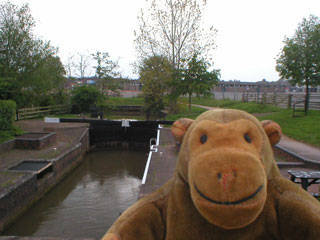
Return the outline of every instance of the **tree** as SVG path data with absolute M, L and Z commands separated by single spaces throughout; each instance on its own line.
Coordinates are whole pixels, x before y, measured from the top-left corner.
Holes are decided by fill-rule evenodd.
M 306 93 L 305 110 L 307 113 L 309 106 L 309 86 L 320 85 L 320 19 L 314 15 L 310 15 L 309 19 L 304 18 L 302 22 L 299 25 L 293 37 L 289 38 L 286 37 L 284 41 L 284 46 L 281 52 L 278 56 L 276 68 L 282 78 L 286 79 L 293 85 L 297 84 L 306 86 Z
M 118 62 L 115 62 L 109 59 L 110 57 L 108 53 L 106 52 L 100 52 L 98 51 L 97 53 L 92 55 L 94 60 L 96 61 L 96 66 L 93 67 L 96 69 L 96 76 L 98 80 L 97 84 L 102 94 L 107 94 L 107 90 L 109 90 L 113 92 L 117 91 L 120 87 L 118 82 L 114 78 L 120 75 L 119 74 L 116 70 L 119 66 L 118 67 Z
M 163 99 L 165 95 L 169 85 L 172 80 L 172 66 L 166 58 L 158 56 L 153 56 L 143 61 L 143 65 L 140 66 L 139 73 L 140 77 L 140 81 L 143 85 L 142 92 L 143 90 L 143 95 L 145 100 L 146 108 L 147 113 L 154 114 L 158 113 L 162 110 L 164 106 Z
M 72 64 L 74 69 L 74 73 L 75 73 L 77 77 L 83 78 L 90 75 L 89 67 L 90 69 L 92 59 L 90 54 L 82 53 L 78 52 L 75 56 L 74 55 L 72 60 L 73 60 Z
M 72 79 L 74 76 L 74 60 L 75 56 L 73 54 L 69 53 L 67 57 L 66 63 L 64 65 L 65 71 L 66 69 L 66 74 L 69 79 Z
M 220 74 L 220 70 L 215 70 L 209 71 L 211 64 L 197 54 L 194 54 L 191 59 L 187 62 L 187 66 L 182 71 L 182 79 L 181 84 L 182 94 L 188 94 L 189 102 L 189 112 L 191 112 L 191 98 L 194 93 L 198 96 L 210 96 L 212 87 L 218 83 Z
M 1 75 L 5 77 L 16 77 L 18 73 L 22 73 L 26 70 L 27 66 L 30 62 L 31 57 L 30 53 L 33 49 L 35 44 L 32 30 L 35 25 L 35 22 L 30 12 L 28 4 L 23 4 L 20 8 L 8 2 L 5 3 L 0 5 L 0 28 L 1 70 Z
M 151 0 L 149 8 L 147 12 L 142 11 L 138 17 L 139 23 L 139 29 L 135 33 L 135 45 L 139 60 L 138 65 L 143 64 L 143 60 L 155 56 L 165 56 L 170 62 L 172 66 L 173 84 L 170 90 L 173 103 L 178 96 L 176 87 L 179 80 L 178 75 L 182 63 L 182 59 L 188 59 L 192 57 L 195 52 L 201 53 L 204 58 L 209 59 L 211 51 L 214 47 L 214 37 L 216 30 L 211 27 L 207 30 L 201 27 L 202 12 L 206 4 L 206 0 Z
M 60 60 L 57 56 L 57 49 L 51 46 L 50 43 L 36 38 L 33 33 L 35 22 L 31 14 L 28 4 L 25 4 L 19 7 L 8 2 L 0 5 L 0 72 L 1 86 L 9 86 L 10 93 L 2 87 L 0 87 L 0 93 L 1 99 L 9 98 L 17 102 L 18 107 L 34 104 L 39 104 L 44 95 L 54 94 L 58 90 L 63 88 L 63 81 L 65 72 Z
M 64 90 L 65 76 L 65 70 L 59 57 L 52 55 L 48 55 L 39 60 L 37 66 L 34 70 L 28 77 L 30 80 L 30 88 L 31 96 L 36 100 L 35 104 L 48 106 L 49 105 L 55 104 L 54 99 L 57 95 L 61 97 Z M 48 101 L 49 98 L 52 101 Z
M 26 81 L 24 81 L 24 77 L 30 64 L 30 51 L 31 53 L 34 46 L 32 28 L 36 25 L 31 15 L 30 10 L 27 4 L 22 5 L 20 8 L 6 1 L 5 3 L 0 5 L 0 70 L 1 86 L 7 86 L 7 88 L 1 88 L 0 91 L 1 99 L 14 99 L 20 107 L 24 101 L 21 91 L 22 88 L 26 88 Z

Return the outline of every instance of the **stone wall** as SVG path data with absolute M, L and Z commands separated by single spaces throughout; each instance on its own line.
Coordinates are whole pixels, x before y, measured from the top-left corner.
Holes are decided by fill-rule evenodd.
M 37 180 L 36 175 L 31 174 L 27 174 L 22 176 L 17 183 L 12 186 L 1 192 L 0 201 L 0 233 L 7 224 L 14 220 L 19 213 L 25 208 L 26 203 L 32 201 L 37 191 Z

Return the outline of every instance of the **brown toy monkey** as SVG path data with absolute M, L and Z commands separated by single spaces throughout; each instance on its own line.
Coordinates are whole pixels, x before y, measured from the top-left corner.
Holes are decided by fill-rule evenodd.
M 254 239 L 320 239 L 320 203 L 300 187 L 281 176 L 273 155 L 271 146 L 277 143 L 281 136 L 281 129 L 278 124 L 271 121 L 260 122 L 253 116 L 243 111 L 218 109 L 207 111 L 199 116 L 196 120 L 186 119 L 177 120 L 172 127 L 173 136 L 182 143 L 174 176 L 163 186 L 155 192 L 141 199 L 123 213 L 108 231 L 102 240 L 161 239 L 173 240 L 182 239 L 221 239 L 225 240 Z

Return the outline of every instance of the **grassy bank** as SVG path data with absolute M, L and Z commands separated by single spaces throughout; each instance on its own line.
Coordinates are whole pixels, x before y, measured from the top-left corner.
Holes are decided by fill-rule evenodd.
M 281 127 L 284 134 L 292 138 L 315 146 L 320 148 L 320 111 L 316 111 L 310 110 L 306 117 L 300 117 L 292 118 L 292 110 L 282 110 L 282 111 L 258 117 L 261 120 L 266 120 L 264 119 L 272 120 L 278 123 Z

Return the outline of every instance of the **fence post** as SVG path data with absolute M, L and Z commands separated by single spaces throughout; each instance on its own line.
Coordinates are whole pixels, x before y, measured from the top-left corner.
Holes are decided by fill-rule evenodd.
M 288 110 L 291 109 L 292 101 L 292 94 L 289 94 L 288 97 L 288 101 L 287 108 Z
M 266 105 L 267 95 L 265 92 L 262 96 L 262 104 L 265 105 Z
M 273 103 L 276 107 L 277 105 L 276 99 L 277 95 L 276 97 L 276 91 L 273 96 Z

